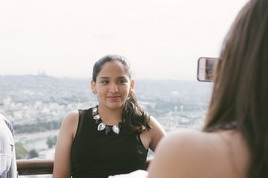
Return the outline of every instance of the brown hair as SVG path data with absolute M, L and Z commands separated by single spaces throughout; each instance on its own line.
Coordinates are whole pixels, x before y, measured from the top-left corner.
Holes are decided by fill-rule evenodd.
M 227 35 L 223 46 L 220 58 L 223 60 L 218 64 L 212 97 L 207 116 L 204 131 L 207 131 L 213 127 L 234 122 L 237 124 L 238 128 L 244 137 L 249 148 L 251 160 L 248 172 L 248 177 L 253 178 L 259 178 L 268 177 L 268 0 L 251 0 L 244 6 L 238 15 L 231 29 Z

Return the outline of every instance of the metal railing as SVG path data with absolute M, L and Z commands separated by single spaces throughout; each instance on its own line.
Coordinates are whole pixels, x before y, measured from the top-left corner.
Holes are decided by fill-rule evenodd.
M 54 160 L 34 159 L 26 159 L 22 160 L 17 160 L 17 166 L 18 174 L 21 175 L 35 175 L 48 174 L 52 174 L 53 172 L 53 166 Z M 147 169 L 151 160 L 150 158 L 146 163 L 146 167 Z

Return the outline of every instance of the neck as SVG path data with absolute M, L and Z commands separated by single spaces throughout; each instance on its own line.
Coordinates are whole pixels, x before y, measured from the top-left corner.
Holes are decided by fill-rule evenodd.
M 112 109 L 105 107 L 99 106 L 98 109 L 99 114 L 103 122 L 108 125 L 115 125 L 119 123 L 120 122 L 121 122 L 122 113 L 123 111 L 123 107 L 121 108 L 116 109 Z

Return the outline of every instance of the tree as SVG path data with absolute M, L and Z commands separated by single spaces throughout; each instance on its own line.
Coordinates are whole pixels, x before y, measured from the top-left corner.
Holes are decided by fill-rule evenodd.
M 48 146 L 48 148 L 52 148 L 55 144 L 56 145 L 57 140 L 57 136 L 51 137 L 51 136 L 47 138 L 47 142 L 46 142 Z
M 34 149 L 30 151 L 29 150 L 28 157 L 29 158 L 31 158 L 29 159 L 34 158 L 39 156 L 38 152 Z
M 17 159 L 21 159 L 26 158 L 27 154 L 28 153 L 23 144 L 24 143 L 18 142 L 15 143 L 16 158 Z

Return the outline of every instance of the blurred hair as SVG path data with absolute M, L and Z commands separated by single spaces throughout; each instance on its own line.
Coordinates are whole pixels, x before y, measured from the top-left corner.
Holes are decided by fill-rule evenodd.
M 224 124 L 235 122 L 245 139 L 249 149 L 251 159 L 248 175 L 251 178 L 259 178 L 268 177 L 268 90 L 268 0 L 251 0 L 242 8 L 225 39 L 220 57 L 222 60 L 218 66 L 216 74 L 212 97 L 207 116 L 204 131 L 208 131 L 210 128 Z
M 144 129 L 148 129 L 152 128 L 149 125 L 150 116 L 143 110 L 139 104 L 135 95 L 134 92 L 131 92 L 124 106 L 124 108 L 122 116 L 122 123 L 129 133 L 130 132 L 136 132 L 141 133 Z M 95 83 L 98 75 L 102 69 L 103 65 L 108 62 L 118 62 L 122 64 L 125 72 L 131 81 L 132 74 L 128 60 L 125 57 L 117 55 L 106 55 L 100 59 L 94 64 L 93 71 L 92 79 Z

